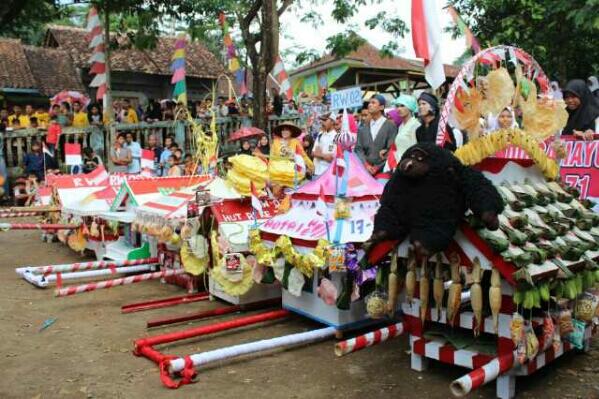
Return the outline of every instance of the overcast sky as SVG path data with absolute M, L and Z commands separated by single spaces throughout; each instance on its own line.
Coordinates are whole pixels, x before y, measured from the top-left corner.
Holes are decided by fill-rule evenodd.
M 314 30 L 310 24 L 299 22 L 305 10 L 300 12 L 292 10 L 283 14 L 281 21 L 283 34 L 280 40 L 281 52 L 301 46 L 305 49 L 315 48 L 320 54 L 325 53 L 326 38 L 337 33 L 344 31 L 344 26 L 335 22 L 331 16 L 333 8 L 333 2 L 329 0 L 316 7 L 315 11 L 319 12 L 324 22 L 323 26 Z M 379 48 L 394 38 L 379 28 L 371 30 L 363 25 L 366 20 L 373 17 L 380 11 L 388 11 L 389 15 L 398 15 L 411 29 L 411 0 L 384 0 L 380 5 L 363 7 L 358 14 L 349 22 L 357 25 L 359 34 L 375 46 Z M 450 33 L 443 33 L 443 60 L 447 63 L 451 63 L 462 54 L 465 49 L 465 39 L 461 37 L 452 41 Z M 414 59 L 414 52 L 410 32 L 400 39 L 400 46 L 406 50 L 400 56 Z M 447 11 L 442 9 L 446 4 L 447 0 L 436 0 L 439 11 L 439 18 L 443 28 L 453 24 Z M 295 60 L 290 58 L 285 62 L 292 64 Z

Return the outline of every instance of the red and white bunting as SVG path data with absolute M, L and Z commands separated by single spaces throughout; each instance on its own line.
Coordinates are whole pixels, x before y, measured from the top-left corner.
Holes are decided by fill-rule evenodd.
M 90 43 L 88 47 L 94 49 L 90 61 L 91 66 L 89 73 L 95 75 L 89 86 L 97 88 L 96 97 L 97 100 L 101 100 L 106 92 L 107 85 L 106 80 L 106 71 L 104 47 L 104 37 L 102 27 L 96 7 L 91 7 L 88 15 L 87 28 L 88 36 Z
M 285 70 L 283 62 L 280 56 L 277 56 L 275 64 L 273 68 L 273 74 L 276 80 L 279 84 L 281 93 L 285 93 L 288 100 L 293 99 L 293 93 L 287 72 Z

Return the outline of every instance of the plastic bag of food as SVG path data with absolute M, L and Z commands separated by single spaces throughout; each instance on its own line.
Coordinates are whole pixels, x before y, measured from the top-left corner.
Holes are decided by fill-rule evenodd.
M 539 349 L 539 342 L 533 329 L 529 323 L 526 328 L 526 356 L 529 361 L 534 359 L 538 353 Z
M 542 350 L 546 350 L 548 347 L 552 345 L 555 331 L 555 327 L 552 319 L 550 314 L 547 313 L 543 319 L 543 339 L 542 341 L 543 345 Z
M 561 309 L 558 315 L 558 319 L 560 334 L 563 338 L 574 331 L 574 327 L 572 321 L 572 316 L 570 310 L 566 309 Z
M 525 322 L 523 318 L 519 313 L 515 312 L 512 317 L 510 329 L 511 333 L 511 337 L 513 342 L 516 346 L 523 340 L 525 332 L 524 327 Z
M 587 322 L 591 322 L 596 312 L 597 307 L 599 303 L 599 297 L 587 292 L 583 292 L 577 299 L 575 309 L 575 318 Z
M 574 347 L 580 350 L 584 349 L 584 339 L 586 324 L 584 321 L 573 319 L 572 322 L 573 326 L 573 330 L 566 338 Z

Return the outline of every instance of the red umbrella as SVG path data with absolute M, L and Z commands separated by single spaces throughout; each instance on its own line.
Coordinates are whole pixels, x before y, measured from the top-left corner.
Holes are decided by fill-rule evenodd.
M 234 141 L 239 140 L 245 138 L 260 136 L 265 135 L 264 131 L 256 127 L 244 127 L 240 129 L 231 134 L 228 140 L 229 141 Z

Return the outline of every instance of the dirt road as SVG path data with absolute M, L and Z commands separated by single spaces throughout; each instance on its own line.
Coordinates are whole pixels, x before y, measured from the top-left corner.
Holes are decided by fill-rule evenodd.
M 1 359 L 0 398 L 38 399 L 55 398 L 122 398 L 126 399 L 189 398 L 348 398 L 450 398 L 448 386 L 453 379 L 465 374 L 467 370 L 433 363 L 427 373 L 417 373 L 410 369 L 406 338 L 400 338 L 342 358 L 334 357 L 332 341 L 220 364 L 199 371 L 198 383 L 175 390 L 169 390 L 162 386 L 156 365 L 145 359 L 133 356 L 131 352 L 133 339 L 149 335 L 178 330 L 188 325 L 183 325 L 146 331 L 146 320 L 162 316 L 189 313 L 221 306 L 218 302 L 204 302 L 124 315 L 120 313 L 120 306 L 127 303 L 184 294 L 180 289 L 154 281 L 63 298 L 54 298 L 51 289 L 37 289 L 19 279 L 14 270 L 16 266 L 74 262 L 82 259 L 60 243 L 46 244 L 39 241 L 39 232 L 0 232 L 0 355 Z M 569 354 L 530 377 L 517 380 L 518 398 L 599 398 L 599 343 L 595 340 L 592 354 Z M 288 320 L 184 343 L 161 347 L 164 353 L 183 355 L 234 344 L 317 328 L 317 324 L 300 317 L 293 317 Z M 471 397 L 494 398 L 495 384 L 488 384 Z M 45 319 L 56 318 L 56 323 L 40 333 L 39 329 Z

